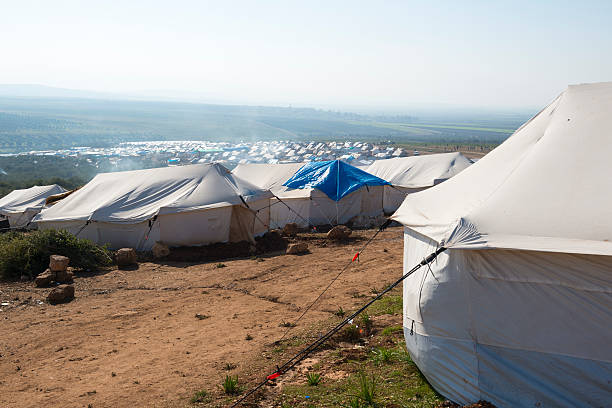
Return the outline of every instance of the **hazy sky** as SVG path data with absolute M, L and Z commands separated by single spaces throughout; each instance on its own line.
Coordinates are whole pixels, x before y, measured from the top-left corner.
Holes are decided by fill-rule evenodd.
M 502 107 L 532 107 L 545 105 L 569 84 L 612 80 L 612 1 L 373 1 L 280 1 L 199 1 L 129 1 L 52 1 L 0 0 L 0 84 L 34 83 L 69 88 L 117 92 L 171 90 L 201 94 L 209 98 L 244 103 L 400 107 L 424 104 L 441 104 Z

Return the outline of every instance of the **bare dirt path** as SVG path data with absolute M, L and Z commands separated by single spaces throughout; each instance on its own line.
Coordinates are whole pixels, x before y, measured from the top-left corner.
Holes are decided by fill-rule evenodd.
M 102 274 L 75 279 L 76 299 L 68 304 L 53 306 L 41 301 L 50 289 L 35 289 L 31 283 L 0 284 L 0 335 L 0 407 L 141 407 L 182 407 L 190 405 L 189 399 L 198 389 L 217 389 L 227 372 L 224 368 L 228 362 L 238 365 L 232 373 L 251 375 L 254 366 L 266 366 L 266 359 L 261 352 L 287 330 L 279 324 L 294 320 L 352 257 L 355 252 L 374 231 L 355 231 L 358 239 L 343 245 L 326 244 L 322 236 L 311 235 L 300 238 L 309 240 L 311 253 L 299 256 L 275 254 L 255 259 L 241 259 L 210 263 L 141 263 L 137 270 L 112 270 Z M 384 231 L 360 257 L 360 262 L 349 268 L 295 330 L 327 320 L 339 307 L 348 310 L 363 303 L 365 295 L 402 275 L 402 229 L 397 227 Z

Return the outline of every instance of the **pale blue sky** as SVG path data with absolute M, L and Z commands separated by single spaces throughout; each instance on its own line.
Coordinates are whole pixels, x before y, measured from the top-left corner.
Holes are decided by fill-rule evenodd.
M 0 0 L 0 84 L 34 83 L 69 88 L 117 92 L 132 92 L 168 90 L 193 93 L 209 99 L 239 103 L 284 104 L 348 107 L 359 106 L 402 108 L 419 105 L 455 105 L 505 107 L 534 107 L 544 105 L 571 83 L 612 81 L 612 1 L 278 1 L 82 1 L 54 1 Z

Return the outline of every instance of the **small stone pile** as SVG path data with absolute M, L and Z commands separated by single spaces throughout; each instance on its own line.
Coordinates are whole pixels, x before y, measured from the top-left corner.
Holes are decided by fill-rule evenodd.
M 35 278 L 34 282 L 37 287 L 49 287 L 53 282 L 64 283 L 69 283 L 73 281 L 73 273 L 68 267 L 70 260 L 68 257 L 57 255 L 51 255 L 50 258 L 49 268 L 40 274 Z
M 297 243 L 293 243 L 289 244 L 286 250 L 286 254 L 292 254 L 294 255 L 306 253 L 308 252 L 308 244 L 304 242 L 299 242 Z
M 353 231 L 349 228 L 343 225 L 339 225 L 334 227 L 327 233 L 327 239 L 337 241 L 345 240 L 348 239 L 352 232 Z
M 137 265 L 137 256 L 136 251 L 132 248 L 122 248 L 117 251 L 116 256 L 116 260 L 117 264 L 120 268 L 124 268 Z
M 288 223 L 283 227 L 282 234 L 284 236 L 292 237 L 296 236 L 299 230 L 299 227 L 297 223 Z

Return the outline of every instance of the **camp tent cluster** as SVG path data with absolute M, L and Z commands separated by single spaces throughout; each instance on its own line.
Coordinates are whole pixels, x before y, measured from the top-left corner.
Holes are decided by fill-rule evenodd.
M 26 189 L 15 190 L 0 199 L 0 220 L 4 220 L 8 224 L 7 228 L 23 228 L 30 227 L 32 219 L 44 208 L 47 197 L 67 191 L 59 185 L 55 185 L 36 186 Z
M 204 245 L 219 242 L 251 241 L 271 228 L 281 228 L 292 221 L 303 227 L 351 223 L 356 226 L 368 226 L 378 222 L 385 211 L 385 199 L 395 191 L 395 206 L 408 193 L 426 188 L 459 172 L 469 161 L 460 154 L 437 155 L 391 160 L 392 165 L 377 167 L 378 176 L 339 160 L 284 164 L 242 164 L 231 172 L 219 164 L 204 164 L 100 174 L 80 189 L 68 192 L 58 186 L 35 187 L 27 190 L 17 190 L 0 200 L 0 214 L 6 214 L 13 228 L 29 225 L 44 229 L 62 229 L 100 244 L 108 244 L 111 248 L 130 247 L 147 251 L 158 241 L 171 246 Z
M 423 268 L 404 281 L 404 328 L 406 343 L 411 356 L 432 385 L 443 395 L 461 404 L 485 399 L 500 407 L 548 407 L 609 406 L 612 399 L 612 192 L 608 185 L 612 152 L 612 83 L 571 86 L 536 116 L 521 127 L 499 147 L 453 178 L 433 188 L 408 196 L 392 218 L 405 226 L 404 266 L 408 269 L 441 246 L 447 248 L 429 268 Z

